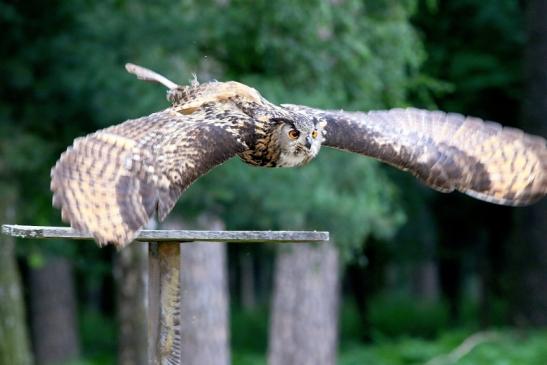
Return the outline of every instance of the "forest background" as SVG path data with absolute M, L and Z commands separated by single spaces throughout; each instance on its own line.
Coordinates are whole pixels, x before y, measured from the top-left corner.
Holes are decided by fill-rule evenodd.
M 237 80 L 257 88 L 268 100 L 331 109 L 366 110 L 411 106 L 470 114 L 547 137 L 547 0 L 428 0 L 190 1 L 0 1 L 0 75 L 0 222 L 39 225 L 61 225 L 60 212 L 51 207 L 48 170 L 74 138 L 118 122 L 166 108 L 164 88 L 136 80 L 122 69 L 126 61 L 149 67 L 182 84 L 197 75 L 198 80 Z M 332 244 L 281 249 L 260 245 L 209 245 L 185 249 L 186 285 L 202 290 L 186 297 L 190 304 L 183 309 L 184 318 L 198 318 L 183 331 L 193 345 L 186 362 L 200 364 L 211 355 L 215 364 L 304 364 L 303 358 L 314 364 L 533 364 L 547 364 L 547 200 L 528 208 L 513 209 L 479 202 L 460 194 L 441 194 L 427 189 L 410 176 L 366 158 L 324 149 L 315 162 L 301 169 L 271 170 L 251 168 L 234 159 L 196 182 L 183 197 L 165 227 L 330 230 Z M 0 364 L 76 364 L 145 363 L 142 276 L 146 265 L 143 247 L 132 246 L 121 251 L 68 241 L 19 241 L 0 235 Z

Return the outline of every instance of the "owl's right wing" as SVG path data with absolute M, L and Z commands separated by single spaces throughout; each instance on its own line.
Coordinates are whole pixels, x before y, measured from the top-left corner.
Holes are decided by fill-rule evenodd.
M 517 129 L 503 127 L 496 123 L 452 113 L 434 112 L 410 108 L 367 112 L 325 111 L 306 107 L 286 105 L 291 109 L 319 116 L 327 121 L 324 145 L 369 156 L 410 172 L 429 186 L 444 192 L 458 190 L 476 198 L 494 203 L 515 206 L 533 203 L 547 194 L 547 147 L 545 139 L 527 134 Z
M 212 106 L 188 116 L 169 109 L 107 128 L 75 140 L 73 145 L 63 154 L 51 171 L 51 189 L 53 193 L 53 205 L 61 209 L 63 220 L 70 223 L 73 228 L 92 234 L 100 244 L 113 243 L 121 246 L 131 241 L 156 212 L 161 221 L 168 214 L 182 193 L 194 180 L 231 157 L 246 150 L 246 137 L 251 121 L 240 115 L 231 115 L 225 111 L 216 110 Z M 215 117 L 223 112 L 221 120 Z

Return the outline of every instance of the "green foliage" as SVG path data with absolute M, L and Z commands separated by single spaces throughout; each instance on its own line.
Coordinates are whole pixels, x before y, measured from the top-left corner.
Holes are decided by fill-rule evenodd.
M 522 56 L 525 34 L 522 5 L 518 0 L 459 0 L 439 2 L 437 7 L 431 9 L 426 6 L 418 12 L 414 20 L 417 25 L 425 33 L 424 40 L 428 55 L 424 67 L 430 76 L 448 82 L 452 89 L 438 90 L 435 101 L 446 110 L 478 114 L 485 114 L 505 123 L 515 123 L 515 119 L 522 87 Z
M 488 324 L 491 326 L 506 326 L 511 315 L 511 305 L 510 298 L 498 297 L 493 294 L 488 297 L 489 304 L 487 316 Z M 460 304 L 461 312 L 460 325 L 468 327 L 478 329 L 478 323 L 477 318 L 484 318 L 485 314 L 480 312 L 485 310 L 485 307 L 481 308 L 481 303 L 476 300 L 472 300 L 467 298 Z
M 477 348 L 471 355 L 461 360 L 458 364 L 464 365 L 479 364 L 523 364 L 538 365 L 547 363 L 547 348 L 545 344 L 547 340 L 547 334 L 544 332 L 531 332 L 527 333 L 507 332 L 502 334 L 499 341 L 485 343 Z
M 377 313 L 372 317 L 383 318 L 380 322 L 373 320 L 372 328 L 383 329 L 384 335 L 373 336 L 372 342 L 366 344 L 358 341 L 363 331 L 356 309 L 347 302 L 341 307 L 340 336 L 340 349 L 337 363 L 341 365 L 360 365 L 364 364 L 387 365 L 420 365 L 436 358 L 435 365 L 519 365 L 523 364 L 540 365 L 547 363 L 547 331 L 516 331 L 508 329 L 490 330 L 494 335 L 477 342 L 469 353 L 453 363 L 447 355 L 475 333 L 473 329 L 446 329 L 446 310 L 442 305 L 413 303 L 410 299 L 382 298 L 372 301 L 371 312 Z M 266 364 L 267 322 L 267 311 L 263 308 L 250 312 L 243 311 L 239 308 L 232 308 L 231 316 L 233 360 L 233 364 Z M 396 330 L 396 323 L 401 323 L 402 331 Z M 434 339 L 426 337 L 433 332 L 437 333 Z M 394 320 L 385 319 L 390 315 L 394 316 Z M 435 318 L 428 319 L 428 314 Z M 426 325 L 420 324 L 424 320 Z
M 81 311 L 80 320 L 80 331 L 82 343 L 84 351 L 81 362 L 66 364 L 67 365 L 103 365 L 115 363 L 115 357 L 117 346 L 116 332 L 117 321 L 106 318 L 100 313 L 95 310 L 89 310 Z
M 505 330 L 496 331 L 493 338 L 479 343 L 471 349 L 471 351 L 455 361 L 446 355 L 457 347 L 467 338 L 473 334 L 457 330 L 444 333 L 439 339 L 432 341 L 421 339 L 403 338 L 367 345 L 353 344 L 340 353 L 338 364 L 343 365 L 358 365 L 365 364 L 390 365 L 412 365 L 425 364 L 435 358 L 435 365 L 518 365 L 523 364 L 540 365 L 547 363 L 547 353 L 545 345 L 547 335 L 546 331 L 533 331 L 521 333 Z
M 448 309 L 444 305 L 433 302 L 421 301 L 410 297 L 394 295 L 387 295 L 374 298 L 370 304 L 369 317 L 372 335 L 382 337 L 386 336 L 390 337 L 397 336 L 416 336 L 428 338 L 435 336 L 443 329 L 447 327 L 448 321 Z
M 265 365 L 267 364 L 265 356 L 260 354 L 240 352 L 234 352 L 232 355 L 232 362 L 233 364 L 242 365 Z
M 235 353 L 248 354 L 264 354 L 267 350 L 268 326 L 269 322 L 268 317 L 268 307 L 262 306 L 251 310 L 244 310 L 239 307 L 232 307 L 230 313 L 230 332 L 231 336 L 230 341 L 231 348 L 233 348 Z
M 380 341 L 401 337 L 434 338 L 447 328 L 449 320 L 448 310 L 443 303 L 415 299 L 408 296 L 388 294 L 374 296 L 368 305 L 367 320 L 367 327 L 363 328 L 363 316 L 358 311 L 357 307 L 348 300 L 341 309 L 340 324 L 340 334 L 342 343 L 351 343 L 360 338 L 369 337 L 376 341 Z
M 215 24 L 215 28 L 204 31 L 203 43 L 197 42 L 206 54 L 224 64 L 230 77 L 239 77 L 249 75 L 268 80 L 277 80 L 283 84 L 286 95 L 293 97 L 294 92 L 299 93 L 308 101 L 315 99 L 321 103 L 328 102 L 330 107 L 348 106 L 348 102 L 361 108 L 376 107 L 404 102 L 405 86 L 409 76 L 408 71 L 415 72 L 423 57 L 423 50 L 408 20 L 411 1 L 395 3 L 388 1 L 363 2 L 356 0 L 346 1 L 342 4 L 317 0 L 297 3 L 289 0 L 275 1 L 254 1 L 251 7 L 248 1 L 231 1 L 228 6 L 221 7 L 210 4 L 198 15 L 205 24 Z

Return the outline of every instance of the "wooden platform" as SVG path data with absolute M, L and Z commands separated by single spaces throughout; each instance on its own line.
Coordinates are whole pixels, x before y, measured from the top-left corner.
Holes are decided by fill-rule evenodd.
M 329 232 L 307 231 L 210 231 L 188 230 L 142 230 L 135 241 L 146 242 L 194 242 L 198 241 L 211 242 L 232 242 L 251 243 L 258 242 L 281 243 L 320 242 L 329 240 Z M 2 233 L 16 237 L 38 239 L 51 239 L 60 238 L 80 240 L 89 240 L 94 238 L 91 235 L 74 230 L 68 227 L 60 227 L 17 225 L 2 225 Z
M 148 293 L 148 355 L 150 364 L 184 364 L 180 343 L 180 306 L 181 301 L 180 278 L 181 263 L 180 248 L 180 243 L 189 242 L 279 243 L 283 244 L 296 243 L 325 242 L 329 240 L 329 232 L 305 231 L 210 231 L 188 230 L 142 230 L 135 241 L 149 242 Z M 2 225 L 2 233 L 15 237 L 31 239 L 59 239 L 90 240 L 94 239 L 91 235 L 76 231 L 68 227 L 58 227 L 15 225 Z

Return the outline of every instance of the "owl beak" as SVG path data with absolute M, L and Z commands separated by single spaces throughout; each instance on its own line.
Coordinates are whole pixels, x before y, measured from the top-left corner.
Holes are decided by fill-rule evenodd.
M 311 136 L 307 136 L 306 139 L 305 145 L 308 149 L 312 149 L 311 148 L 313 142 L 313 140 Z

